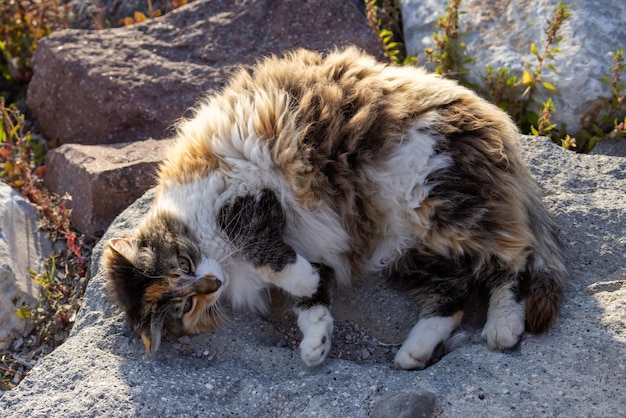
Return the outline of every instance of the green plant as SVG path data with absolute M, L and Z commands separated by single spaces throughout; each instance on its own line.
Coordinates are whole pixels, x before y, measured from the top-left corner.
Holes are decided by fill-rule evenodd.
M 70 212 L 65 205 L 69 197 L 61 197 L 46 190 L 43 184 L 43 179 L 46 170 L 43 161 L 45 142 L 36 138 L 27 130 L 24 116 L 13 106 L 7 107 L 0 97 L 0 179 L 21 192 L 33 205 L 39 213 L 39 228 L 43 230 L 54 240 L 65 240 L 68 249 L 53 256 L 48 262 L 48 268 L 41 272 L 29 270 L 33 280 L 42 286 L 44 299 L 36 306 L 21 306 L 15 313 L 20 319 L 33 321 L 34 327 L 35 354 L 44 355 L 50 352 L 66 338 L 73 323 L 86 282 L 85 274 L 86 266 L 83 251 L 83 238 L 77 236 L 70 223 Z M 15 354 L 0 353 L 0 370 L 6 376 L 13 376 L 9 379 L 0 379 L 0 388 L 10 388 L 21 380 L 30 367 L 29 362 L 15 359 Z
M 540 124 L 540 117 L 544 126 L 552 126 L 546 116 L 556 110 L 551 100 L 541 105 L 537 104 L 534 97 L 540 86 L 554 95 L 557 91 L 554 85 L 543 80 L 545 68 L 551 69 L 554 73 L 558 73 L 557 69 L 550 61 L 554 62 L 556 55 L 561 51 L 556 47 L 564 38 L 559 34 L 565 21 L 571 16 L 569 5 L 559 2 L 552 18 L 547 22 L 548 26 L 545 30 L 546 39 L 544 47 L 541 53 L 533 42 L 530 46 L 530 50 L 537 60 L 535 65 L 527 63 L 522 75 L 521 83 L 525 88 L 519 101 L 519 107 L 513 115 L 521 129 L 525 132 L 536 134 L 547 134 L 552 128 L 547 130 L 534 128 Z M 541 116 L 534 111 L 538 108 L 542 109 Z
M 544 104 L 540 115 L 537 122 L 537 127 L 531 125 L 530 128 L 532 134 L 536 136 L 549 136 L 551 131 L 556 127 L 556 124 L 552 124 L 551 121 L 552 112 L 556 111 L 556 106 L 552 103 L 552 98 L 548 98 Z
M 79 262 L 79 267 L 84 271 L 85 263 L 82 256 L 80 240 L 71 226 L 70 219 L 71 212 L 66 206 L 69 196 L 61 197 L 45 189 L 43 184 L 46 168 L 43 164 L 46 150 L 46 144 L 44 140 L 34 139 L 30 132 L 25 130 L 25 119 L 23 114 L 13 107 L 6 107 L 2 98 L 0 98 L 0 178 L 24 195 L 33 204 L 40 214 L 40 228 L 46 232 L 54 240 L 65 239 L 68 249 L 72 252 Z
M 398 0 L 366 0 L 365 4 L 367 18 L 370 25 L 378 37 L 385 51 L 387 58 L 393 63 L 405 65 L 411 65 L 417 63 L 417 57 L 409 55 L 406 50 L 402 33 L 403 33 L 400 12 L 400 6 Z
M 487 66 L 483 80 L 487 97 L 510 114 L 523 132 L 529 132 L 535 135 L 550 135 L 557 142 L 562 132 L 557 132 L 553 129 L 558 125 L 551 123 L 551 116 L 557 110 L 551 97 L 541 104 L 536 102 L 535 95 L 541 89 L 545 89 L 549 94 L 554 94 L 558 91 L 554 85 L 543 80 L 544 73 L 546 68 L 558 74 L 554 62 L 559 51 L 556 45 L 563 40 L 559 34 L 566 19 L 570 17 L 569 6 L 559 2 L 557 7 L 544 32 L 546 36 L 545 44 L 541 53 L 533 42 L 530 46 L 530 52 L 536 59 L 535 63 L 525 63 L 525 67 L 520 77 L 511 73 L 507 68 L 501 68 L 495 73 L 493 67 Z
M 5 0 L 0 3 L 0 77 L 5 85 L 10 86 L 29 81 L 32 75 L 31 59 L 36 47 L 36 41 L 55 30 L 67 27 L 66 20 L 68 7 L 58 5 L 58 0 L 45 1 L 37 0 Z
M 606 97 L 599 97 L 593 105 L 585 112 L 581 118 L 581 123 L 582 127 L 576 135 L 576 149 L 580 152 L 588 152 L 601 140 L 609 138 L 626 137 L 626 90 L 622 80 L 622 75 L 626 68 L 624 61 L 624 53 L 621 49 L 610 55 L 614 65 L 610 67 L 611 76 L 602 77 L 600 81 L 610 86 L 610 96 Z
M 5 106 L 4 99 L 0 97 L 0 178 L 7 183 L 18 190 L 32 201 L 40 199 L 39 192 L 45 172 L 45 168 L 42 164 L 44 160 L 46 148 L 45 141 L 33 138 L 30 132 L 25 131 L 25 119 L 23 114 L 13 106 L 9 107 Z
M 466 33 L 459 30 L 459 17 L 466 12 L 460 10 L 461 0 L 449 0 L 446 6 L 445 13 L 438 15 L 436 26 L 441 32 L 433 34 L 433 40 L 435 44 L 435 48 L 426 48 L 425 51 L 429 61 L 437 64 L 434 70 L 437 73 L 447 77 L 452 77 L 458 80 L 463 84 L 472 87 L 473 85 L 465 78 L 469 70 L 464 66 L 475 59 L 466 55 L 465 49 L 466 45 L 461 39 Z

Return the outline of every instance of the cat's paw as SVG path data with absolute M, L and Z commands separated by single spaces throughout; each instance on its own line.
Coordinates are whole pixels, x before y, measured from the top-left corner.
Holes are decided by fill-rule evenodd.
M 299 346 L 301 357 L 306 365 L 312 367 L 321 364 L 327 356 L 331 347 L 331 337 L 333 329 L 333 319 L 328 308 L 322 305 L 318 305 L 311 308 L 297 310 L 298 318 L 297 322 L 299 327 L 303 334 L 303 339 Z
M 276 285 L 296 297 L 309 297 L 316 293 L 320 280 L 320 276 L 310 262 L 303 257 L 298 255 L 295 263 L 287 265 L 280 273 L 279 279 L 275 281 Z
M 454 315 L 450 317 L 432 317 L 420 319 L 416 325 L 411 330 L 407 338 L 397 353 L 394 359 L 394 366 L 399 369 L 407 370 L 422 369 L 426 367 L 434 351 L 438 344 L 447 340 L 454 329 L 459 325 L 463 312 L 459 311 Z
M 493 349 L 507 349 L 516 345 L 524 331 L 525 311 L 524 305 L 516 303 L 516 304 L 504 307 L 500 307 L 489 311 L 487 321 L 482 332 L 482 336 L 487 339 L 489 347 Z

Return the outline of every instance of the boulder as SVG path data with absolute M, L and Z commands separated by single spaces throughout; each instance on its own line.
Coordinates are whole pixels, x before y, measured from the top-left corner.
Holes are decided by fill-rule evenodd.
M 588 1 L 584 0 L 570 0 L 563 2 L 570 5 L 571 16 L 562 27 L 563 40 L 557 47 L 560 51 L 553 62 L 559 74 L 545 68 L 544 80 L 553 84 L 558 90 L 554 102 L 558 111 L 553 112 L 552 122 L 567 123 L 569 133 L 576 133 L 580 125 L 580 118 L 600 95 L 610 97 L 610 85 L 601 83 L 599 78 L 611 75 L 609 67 L 613 65 L 609 54 L 623 48 L 626 43 L 626 26 L 623 22 L 623 17 L 626 13 L 626 2 L 619 0 Z M 553 0 L 526 0 L 502 2 L 487 2 L 479 0 L 462 0 L 460 10 L 466 12 L 460 18 L 460 27 L 468 33 L 461 39 L 467 44 L 467 55 L 476 59 L 467 65 L 470 81 L 480 84 L 487 64 L 497 70 L 504 66 L 520 77 L 525 63 L 536 64 L 536 58 L 531 54 L 530 45 L 534 42 L 541 53 L 545 42 L 546 20 L 551 19 L 558 3 Z M 424 48 L 434 46 L 431 34 L 439 30 L 435 27 L 438 14 L 444 14 L 446 2 L 435 0 L 401 0 L 404 32 L 407 48 L 410 53 L 424 57 Z M 547 99 L 548 94 L 544 91 L 536 98 L 542 103 Z
M 68 194 L 73 197 L 67 204 L 68 208 L 72 209 L 71 216 L 73 224 L 83 233 L 90 235 L 100 235 L 116 216 L 154 185 L 156 167 L 161 159 L 165 148 L 172 141 L 151 139 L 137 142 L 103 145 L 66 144 L 49 151 L 46 156 L 47 174 L 44 181 L 48 188 L 60 195 Z
M 20 194 L 5 183 L 0 182 L 0 351 L 7 349 L 14 340 L 27 335 L 32 329 L 32 322 L 17 317 L 17 310 L 28 304 L 34 309 L 41 296 L 41 286 L 34 281 L 29 273 L 29 268 L 38 273 L 42 272 L 53 248 L 52 244 L 45 234 L 38 230 L 38 215 L 34 207 Z
M 208 91 L 219 89 L 230 74 L 242 65 L 249 65 L 261 56 L 280 53 L 298 47 L 325 49 L 352 43 L 382 58 L 380 43 L 356 5 L 350 1 L 317 0 L 303 1 L 273 0 L 199 0 L 158 18 L 126 27 L 96 31 L 67 30 L 54 33 L 38 43 L 33 62 L 34 76 L 28 88 L 27 103 L 38 121 L 44 136 L 63 143 L 104 144 L 151 138 L 159 139 L 169 136 L 171 125 Z
M 623 389 L 626 352 L 626 257 L 625 158 L 608 155 L 582 155 L 563 150 L 545 138 L 523 137 L 521 142 L 525 160 L 545 191 L 545 202 L 555 217 L 564 241 L 564 255 L 571 280 L 558 322 L 546 336 L 526 335 L 517 347 L 508 352 L 490 351 L 476 329 L 464 324 L 467 340 L 426 370 L 410 372 L 392 369 L 392 356 L 417 314 L 409 299 L 369 278 L 347 291 L 339 291 L 332 311 L 337 320 L 331 356 L 318 368 L 306 368 L 295 349 L 298 332 L 292 332 L 294 316 L 279 309 L 265 319 L 249 313 L 236 313 L 218 330 L 190 338 L 166 339 L 158 353 L 151 358 L 146 355 L 143 345 L 105 291 L 103 274 L 99 264 L 104 240 L 131 232 L 151 204 L 152 190 L 139 199 L 115 220 L 93 253 L 92 276 L 70 338 L 32 370 L 19 386 L 0 397 L 0 409 L 5 417 L 106 416 L 110 417 L 197 416 L 351 416 L 388 416 L 388 410 L 409 416 L 622 416 L 626 397 Z

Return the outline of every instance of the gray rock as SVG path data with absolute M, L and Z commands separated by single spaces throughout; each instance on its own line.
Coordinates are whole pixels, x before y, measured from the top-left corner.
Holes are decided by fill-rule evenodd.
M 0 350 L 7 349 L 13 341 L 27 335 L 32 328 L 32 322 L 19 318 L 16 314 L 17 310 L 25 305 L 29 305 L 34 308 L 41 297 L 41 286 L 34 281 L 28 271 L 29 267 L 39 274 L 45 267 L 45 261 L 49 258 L 53 245 L 43 232 L 38 231 L 38 216 L 34 207 L 20 194 L 5 183 L 0 182 Z
M 430 418 L 435 414 L 436 398 L 432 392 L 424 391 L 411 391 L 409 392 L 403 392 L 389 396 L 379 401 L 375 406 L 371 414 L 371 418 Z
M 554 64 L 560 74 L 546 70 L 544 80 L 553 84 L 559 90 L 555 102 L 557 109 L 553 114 L 553 122 L 567 122 L 569 133 L 575 133 L 580 126 L 579 119 L 598 96 L 610 96 L 610 86 L 600 82 L 599 77 L 610 76 L 609 68 L 612 64 L 609 54 L 623 48 L 626 44 L 626 28 L 623 17 L 626 13 L 626 3 L 622 0 L 570 0 L 563 2 L 570 5 L 571 17 L 566 21 L 561 33 L 565 38 L 557 47 L 561 50 Z M 469 30 L 463 40 L 467 45 L 467 55 L 477 59 L 466 66 L 470 71 L 469 78 L 477 83 L 485 73 L 485 66 L 490 65 L 496 69 L 504 67 L 521 76 L 524 62 L 536 64 L 536 60 L 529 50 L 532 42 L 541 50 L 545 41 L 546 20 L 552 18 L 557 2 L 553 0 L 526 0 L 502 2 L 487 2 L 479 0 L 462 0 L 461 10 L 468 12 L 460 17 L 461 28 Z M 435 26 L 437 15 L 444 13 L 446 2 L 435 0 L 401 0 L 404 32 L 407 47 L 410 52 L 424 57 L 424 47 L 433 47 L 432 33 L 437 31 Z M 546 93 L 537 97 L 543 103 L 547 97 Z
M 618 139 L 604 140 L 600 142 L 595 146 L 591 152 L 591 154 L 600 155 L 606 155 L 620 157 L 626 157 L 626 138 L 620 138 Z
M 524 157 L 545 191 L 545 201 L 556 218 L 564 240 L 564 252 L 571 279 L 561 316 L 553 330 L 541 337 L 526 335 L 517 348 L 509 352 L 492 352 L 480 338 L 471 338 L 424 371 L 395 371 L 383 350 L 359 364 L 364 341 L 361 337 L 347 341 L 337 332 L 333 338 L 342 348 L 318 368 L 306 368 L 284 334 L 281 315 L 264 318 L 238 312 L 220 329 L 186 341 L 166 340 L 154 358 L 147 357 L 142 344 L 104 290 L 104 277 L 98 266 L 102 243 L 94 251 L 91 279 L 71 337 L 30 372 L 18 387 L 0 397 L 0 409 L 5 417 L 107 416 L 111 417 L 198 416 L 279 416 L 366 417 L 388 404 L 388 409 L 404 406 L 407 391 L 432 392 L 436 398 L 434 416 L 462 417 L 467 416 L 622 416 L 626 398 L 623 388 L 626 371 L 626 305 L 626 209 L 623 202 L 626 191 L 626 158 L 601 155 L 581 155 L 565 151 L 543 138 L 522 138 Z M 351 290 L 338 294 L 338 300 L 359 300 L 357 308 L 333 307 L 338 323 L 355 335 L 368 334 L 367 345 L 375 341 L 389 349 L 409 330 L 411 321 L 404 318 L 415 314 L 406 298 L 367 280 Z M 105 239 L 131 231 L 149 205 L 151 191 L 119 216 L 105 235 Z
M 172 124 L 210 90 L 219 89 L 230 74 L 242 65 L 251 65 L 256 59 L 269 54 L 280 54 L 293 48 L 327 49 L 343 45 L 354 44 L 380 57 L 382 53 L 381 47 L 364 16 L 352 2 L 325 0 L 295 1 L 278 0 L 199 0 L 156 19 L 127 27 L 98 31 L 67 30 L 54 33 L 38 43 L 33 62 L 34 76 L 28 87 L 27 104 L 36 117 L 43 133 L 48 139 L 58 139 L 63 143 L 99 144 L 151 138 L 159 139 L 169 136 Z

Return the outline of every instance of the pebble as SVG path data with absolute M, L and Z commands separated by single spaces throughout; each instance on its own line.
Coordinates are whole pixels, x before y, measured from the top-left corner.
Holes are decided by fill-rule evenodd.
M 178 342 L 183 345 L 189 345 L 191 342 L 191 338 L 188 336 L 184 335 L 184 336 L 179 337 Z

